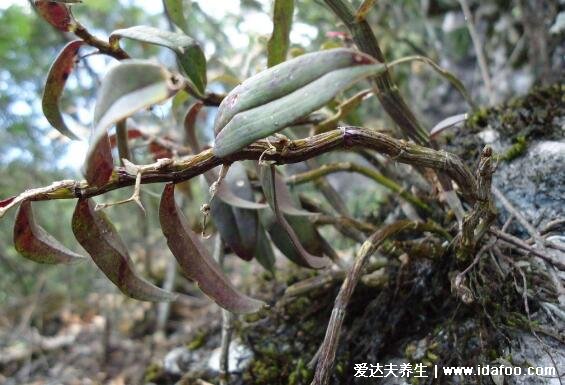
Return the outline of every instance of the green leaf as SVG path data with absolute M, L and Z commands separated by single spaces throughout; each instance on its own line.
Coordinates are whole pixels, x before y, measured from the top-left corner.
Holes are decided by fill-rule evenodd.
M 218 264 L 210 255 L 200 240 L 198 235 L 192 231 L 186 219 L 176 204 L 174 196 L 174 184 L 167 184 L 161 199 L 159 213 L 160 223 L 168 245 L 185 275 L 196 282 L 201 290 L 223 308 L 235 313 L 252 313 L 261 309 L 265 304 L 261 301 L 249 297 L 241 293 L 227 280 Z
M 68 32 L 75 28 L 76 23 L 72 16 L 69 6 L 63 3 L 54 1 L 36 0 L 34 4 L 40 15 L 49 23 L 56 28 L 64 32 Z
M 259 166 L 259 178 L 263 192 L 271 209 L 275 210 L 275 196 L 276 194 L 279 210 L 285 214 L 295 216 L 312 216 L 318 214 L 297 208 L 298 203 L 291 194 L 290 190 L 282 177 L 277 173 L 271 173 L 270 167 L 264 166 Z
M 257 235 L 259 223 L 257 212 L 255 210 L 244 207 L 232 205 L 222 197 L 217 195 L 218 198 L 229 204 L 232 208 L 240 237 L 243 245 L 247 245 L 253 255 L 255 250 L 255 246 L 257 242 Z M 244 202 L 254 203 L 254 194 L 244 166 L 240 161 L 231 165 L 228 173 L 223 181 L 220 185 L 220 189 L 231 192 L 233 196 Z M 263 204 L 263 208 L 268 206 Z
M 268 43 L 268 67 L 271 67 L 285 61 L 290 44 L 290 39 L 289 37 L 291 29 L 294 10 L 294 0 L 275 0 L 274 5 L 273 28 L 273 32 Z
M 72 229 L 76 238 L 81 245 L 90 255 L 95 263 L 106 276 L 127 296 L 138 300 L 155 302 L 172 301 L 176 298 L 175 294 L 161 289 L 145 280 L 136 274 L 133 264 L 126 247 L 113 225 L 102 211 L 95 211 L 93 202 L 89 199 L 80 199 L 75 209 L 72 220 Z
M 35 221 L 31 203 L 29 200 L 22 202 L 17 214 L 14 229 L 14 241 L 15 249 L 24 257 L 35 262 L 45 264 L 68 264 L 83 261 L 84 257 L 70 250 L 64 246 L 41 227 Z
M 188 29 L 186 18 L 184 13 L 183 0 L 164 0 L 164 4 L 168 15 L 171 21 L 184 32 L 187 33 Z
M 62 116 L 59 103 L 67 80 L 74 68 L 76 59 L 78 55 L 80 47 L 85 43 L 81 40 L 76 40 L 67 44 L 62 50 L 52 65 L 49 72 L 46 83 L 42 99 L 42 106 L 43 112 L 49 123 L 62 134 L 72 139 L 79 139 L 66 125 Z
M 273 274 L 275 273 L 275 255 L 270 241 L 264 227 L 261 223 L 258 230 L 255 258 L 265 269 Z
M 267 137 L 285 128 L 294 122 L 324 106 L 338 94 L 364 78 L 384 72 L 386 68 L 385 64 L 375 63 L 361 54 L 352 54 L 353 65 L 329 71 L 313 81 L 297 83 L 298 88 L 286 95 L 275 99 L 268 95 L 259 106 L 237 113 L 221 130 L 217 135 L 213 151 L 217 157 L 226 157 L 259 139 Z M 288 73 L 282 78 L 282 82 L 295 83 L 294 76 L 299 77 L 300 72 L 311 72 L 310 68 L 293 68 L 297 73 Z M 233 97 L 228 96 L 221 104 L 228 103 L 228 110 L 233 110 L 234 105 L 241 103 L 237 95 L 241 91 L 236 90 L 232 91 L 237 96 Z M 254 90 L 257 94 L 262 93 L 274 88 L 274 86 L 267 83 L 260 86 Z M 280 67 L 291 64 L 305 55 L 271 68 L 270 70 L 275 70 Z M 255 82 L 250 80 L 246 87 L 251 91 Z M 355 55 L 359 55 L 356 61 Z M 226 115 L 232 115 L 231 111 Z
M 127 38 L 168 48 L 174 51 L 181 66 L 184 71 L 200 92 L 204 93 L 207 84 L 206 69 L 206 59 L 200 45 L 195 40 L 183 33 L 165 31 L 151 27 L 145 26 L 135 26 L 130 28 L 117 30 L 110 35 L 110 44 L 115 45 L 119 44 L 119 38 Z
M 274 166 L 263 165 L 261 169 L 260 177 L 262 184 L 270 182 L 271 186 L 273 206 L 273 210 L 275 214 L 275 221 L 267 219 L 267 227 L 273 241 L 280 240 L 280 243 L 276 243 L 281 250 L 287 248 L 288 252 L 287 256 L 292 259 L 295 263 L 308 268 L 320 269 L 328 266 L 329 262 L 327 258 L 319 257 L 311 254 L 303 245 L 299 235 L 295 231 L 295 230 L 279 207 L 278 190 L 275 183 L 276 179 L 276 172 Z M 315 240 L 313 236 L 317 235 L 312 226 L 311 229 L 315 232 L 311 234 L 304 233 L 304 230 L 308 230 L 308 227 L 302 227 L 298 233 L 304 237 L 308 236 L 309 241 Z M 300 220 L 304 220 L 307 218 L 301 217 L 293 217 L 289 217 Z M 265 177 L 270 171 L 270 179 Z M 310 222 L 306 224 L 313 226 Z
M 86 178 L 90 185 L 100 186 L 108 181 L 113 169 L 113 165 L 107 131 L 109 127 L 139 111 L 168 99 L 182 87 L 182 82 L 175 76 L 162 67 L 149 61 L 135 60 L 125 60 L 110 70 L 103 80 L 99 92 L 94 114 L 94 131 L 87 157 L 85 171 Z
M 218 187 L 210 205 L 212 218 L 222 238 L 237 256 L 248 261 L 254 257 L 259 222 L 256 209 L 269 207 L 267 205 L 255 203 L 252 189 L 244 167 L 241 163 L 233 163 L 227 175 Z M 204 174 L 209 185 L 213 184 L 218 178 L 215 172 L 211 171 Z
M 218 134 L 236 114 L 266 104 L 291 93 L 301 88 L 328 73 L 338 69 L 374 63 L 374 59 L 366 55 L 350 49 L 341 48 L 305 54 L 260 72 L 246 80 L 232 90 L 220 104 L 214 125 L 214 132 Z

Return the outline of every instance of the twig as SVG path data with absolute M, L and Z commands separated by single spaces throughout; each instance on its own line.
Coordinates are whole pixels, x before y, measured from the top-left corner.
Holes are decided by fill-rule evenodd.
M 428 212 L 431 212 L 430 207 L 425 203 L 398 184 L 377 171 L 373 169 L 350 162 L 342 162 L 340 163 L 336 163 L 326 164 L 316 169 L 302 173 L 293 175 L 287 178 L 287 183 L 292 184 L 299 184 L 308 182 L 329 174 L 337 172 L 353 172 L 358 173 L 372 179 L 379 184 L 398 194 L 400 196 L 407 201 L 420 208 Z
M 493 194 L 500 202 L 509 213 L 511 216 L 515 217 L 518 221 L 527 231 L 530 235 L 535 240 L 539 247 L 543 247 L 543 240 L 537 231 L 527 220 L 512 204 L 496 186 L 492 186 L 492 190 Z
M 369 258 L 385 240 L 405 230 L 409 229 L 415 231 L 424 231 L 428 230 L 433 231 L 428 224 L 404 220 L 394 223 L 383 228 L 375 233 L 362 245 L 357 254 L 356 260 L 347 275 L 336 298 L 323 342 L 319 351 L 319 357 L 315 375 L 311 385 L 327 385 L 330 377 L 339 341 L 342 326 L 346 313 L 346 308 L 366 265 Z
M 492 149 L 489 147 L 485 147 L 482 152 L 475 178 L 477 182 L 477 200 L 474 205 L 473 210 L 467 215 L 463 221 L 460 235 L 460 247 L 457 253 L 460 259 L 465 260 L 472 254 L 481 239 L 489 229 L 496 216 L 496 212 L 493 205 L 491 196 L 492 176 L 495 170 L 492 161 Z
M 262 155 L 267 160 L 282 164 L 297 163 L 339 148 L 369 148 L 389 156 L 399 162 L 445 171 L 459 185 L 461 192 L 471 203 L 477 199 L 477 185 L 475 177 L 457 156 L 443 151 L 438 151 L 393 138 L 369 129 L 354 127 L 343 127 L 343 128 L 303 139 L 282 143 L 277 140 L 269 143 L 265 140 L 258 141 L 226 158 L 215 157 L 210 149 L 193 156 L 184 157 L 174 161 L 169 159 L 161 160 L 152 164 L 138 167 L 143 169 L 141 184 L 186 181 L 224 163 L 228 163 L 240 160 L 258 160 Z M 116 167 L 108 183 L 101 186 L 91 186 L 85 181 L 67 180 L 56 182 L 46 187 L 25 191 L 4 207 L 0 208 L 0 218 L 11 208 L 27 199 L 36 201 L 41 200 L 68 199 L 91 197 L 135 184 L 136 176 L 132 175 L 123 167 Z M 274 146 L 276 151 L 268 155 L 264 152 Z
M 482 43 L 474 24 L 472 14 L 467 0 L 459 0 L 462 10 L 464 14 L 468 29 L 473 43 L 481 73 L 486 89 L 490 104 L 495 104 L 495 96 L 493 90 L 491 78 L 489 74 L 488 66 L 484 52 L 482 48 Z
M 385 110 L 401 129 L 405 136 L 412 139 L 417 143 L 423 145 L 429 145 L 429 140 L 428 133 L 421 125 L 400 94 L 392 79 L 389 71 L 387 71 L 372 80 L 376 94 Z M 377 39 L 367 21 L 363 19 L 356 19 L 355 14 L 355 10 L 348 0 L 324 0 L 325 4 L 331 9 L 350 31 L 354 41 L 360 50 L 374 57 L 380 62 L 385 63 L 386 60 L 381 50 Z
M 541 252 L 517 237 L 511 235 L 503 232 L 496 228 L 492 227 L 489 229 L 489 233 L 510 244 L 526 251 L 548 262 L 560 270 L 565 272 L 565 263 L 557 260 Z
M 220 361 L 219 365 L 220 369 L 220 377 L 219 375 L 220 385 L 225 385 L 229 384 L 230 375 L 229 368 L 229 351 L 233 330 L 233 325 L 234 315 L 227 310 L 223 309 L 221 310 L 222 316 L 221 343 L 220 350 Z M 225 255 L 224 252 L 224 243 L 220 235 L 218 233 L 214 246 L 214 257 L 223 269 Z
M 171 302 L 159 302 L 157 308 L 157 323 L 156 330 L 159 332 L 164 332 L 166 324 L 169 318 L 170 310 L 171 306 Z M 169 259 L 167 265 L 166 271 L 165 278 L 162 288 L 167 291 L 172 291 L 174 287 L 174 283 L 177 271 L 177 264 L 175 259 Z

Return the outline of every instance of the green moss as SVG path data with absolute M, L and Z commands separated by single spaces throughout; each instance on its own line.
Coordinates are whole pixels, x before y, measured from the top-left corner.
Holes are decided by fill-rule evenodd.
M 159 380 L 164 373 L 162 366 L 156 363 L 152 363 L 146 368 L 144 376 L 144 383 L 157 382 L 155 381 Z
M 526 151 L 527 147 L 526 137 L 522 135 L 515 137 L 515 142 L 504 154 L 500 156 L 500 159 L 506 161 L 511 161 L 522 155 Z
M 187 344 L 187 348 L 191 350 L 197 350 L 200 348 L 205 344 L 208 337 L 208 331 L 202 331 L 197 333 L 193 339 Z
M 534 88 L 529 94 L 512 99 L 504 104 L 489 108 L 482 108 L 474 112 L 468 119 L 464 127 L 456 135 L 444 136 L 446 150 L 456 154 L 471 167 L 475 167 L 484 144 L 476 134 L 488 128 L 498 132 L 503 142 L 508 141 L 514 144 L 507 152 L 500 156 L 500 160 L 512 161 L 524 153 L 527 148 L 527 143 L 537 139 L 558 140 L 562 138 L 563 133 L 559 122 L 565 115 L 565 84 L 555 84 L 551 86 Z

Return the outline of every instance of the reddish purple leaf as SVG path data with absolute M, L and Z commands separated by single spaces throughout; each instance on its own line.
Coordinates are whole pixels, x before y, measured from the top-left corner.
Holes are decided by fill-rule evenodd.
M 220 267 L 209 254 L 196 233 L 191 230 L 187 220 L 176 205 L 174 197 L 175 184 L 167 184 L 161 199 L 159 214 L 162 229 L 170 249 L 187 277 L 195 281 L 201 290 L 220 306 L 234 313 L 254 313 L 264 306 L 263 302 L 249 297 L 239 292 L 224 275 Z
M 61 113 L 59 103 L 67 80 L 74 68 L 76 58 L 79 52 L 80 47 L 85 43 L 81 40 L 76 40 L 67 44 L 60 53 L 52 65 L 47 79 L 42 100 L 42 108 L 45 116 L 51 125 L 64 135 L 72 139 L 78 139 L 76 135 L 70 131 L 65 123 Z
M 38 263 L 49 264 L 68 264 L 78 262 L 85 259 L 82 256 L 70 250 L 64 246 L 41 227 L 35 221 L 30 200 L 22 202 L 17 214 L 14 229 L 14 239 L 15 249 L 24 257 Z
M 137 300 L 159 302 L 172 301 L 176 298 L 175 294 L 161 289 L 137 275 L 134 269 L 133 264 L 126 247 L 113 225 L 102 211 L 94 211 L 94 203 L 89 199 L 79 199 L 72 220 L 72 228 L 75 236 L 84 249 L 89 253 L 95 263 L 106 276 L 126 295 Z
M 3 208 L 7 206 L 13 202 L 16 198 L 16 196 L 15 196 L 2 200 L 0 200 L 0 208 Z
M 123 61 L 118 65 L 110 69 L 104 78 L 99 90 L 94 113 L 94 129 L 86 159 L 84 173 L 89 184 L 99 186 L 105 184 L 110 178 L 113 165 L 108 137 L 108 128 L 139 111 L 166 100 L 182 88 L 184 84 L 178 76 L 171 73 L 161 66 L 149 61 L 132 59 Z
M 75 25 L 69 6 L 63 3 L 52 1 L 36 0 L 35 5 L 38 11 L 43 18 L 53 26 L 58 29 L 65 32 L 71 31 Z
M 110 142 L 107 132 L 101 135 L 101 137 L 92 149 L 87 158 L 87 162 L 85 166 L 85 176 L 90 185 L 97 186 L 101 186 L 109 180 L 112 174 L 114 166 Z

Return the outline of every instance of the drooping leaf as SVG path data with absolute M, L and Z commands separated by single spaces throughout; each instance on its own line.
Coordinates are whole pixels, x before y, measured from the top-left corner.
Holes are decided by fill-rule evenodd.
M 292 226 L 288 221 L 279 206 L 278 194 L 279 192 L 275 185 L 276 177 L 276 173 L 273 165 L 269 166 L 265 165 L 260 167 L 264 169 L 261 174 L 265 175 L 267 171 L 265 169 L 269 168 L 271 176 L 270 178 L 273 204 L 273 210 L 275 214 L 275 221 L 271 221 L 270 226 L 266 225 L 274 242 L 278 239 L 282 241 L 280 244 L 282 248 L 288 247 L 292 251 L 285 255 L 294 257 L 294 262 L 302 266 L 317 269 L 323 268 L 328 266 L 329 262 L 326 258 L 313 255 L 306 250 L 299 237 Z M 277 234 L 273 232 L 274 224 L 280 226 L 281 231 Z M 289 216 L 289 218 L 300 219 L 304 220 L 306 218 L 300 217 L 296 217 Z M 300 234 L 304 237 L 305 234 Z M 291 241 L 289 243 L 284 241 Z M 302 228 L 300 233 L 302 233 Z
M 70 250 L 63 245 L 36 223 L 30 201 L 25 201 L 21 203 L 16 218 L 13 235 L 15 248 L 21 255 L 28 259 L 38 263 L 47 264 L 68 264 L 83 261 L 84 257 Z
M 270 241 L 268 237 L 265 229 L 261 223 L 258 230 L 256 249 L 255 257 L 261 266 L 273 274 L 275 273 L 275 255 Z
M 185 275 L 196 282 L 201 290 L 223 308 L 235 313 L 254 313 L 264 306 L 263 302 L 249 297 L 239 292 L 224 275 L 219 265 L 209 254 L 197 235 L 191 229 L 186 219 L 176 204 L 174 196 L 174 184 L 167 184 L 165 188 L 161 200 L 159 214 L 161 226 L 169 247 L 182 269 Z
M 58 29 L 65 32 L 71 31 L 75 27 L 76 23 L 73 18 L 68 5 L 61 2 L 42 0 L 35 0 L 34 4 L 40 15 L 53 26 Z
M 244 260 L 249 261 L 253 259 L 254 250 L 255 245 L 244 244 L 241 237 L 235 217 L 233 208 L 221 200 L 216 197 L 210 202 L 210 214 L 219 233 L 224 241 L 237 256 Z
M 225 242 L 237 256 L 247 261 L 251 260 L 255 254 L 256 234 L 258 223 L 257 213 L 255 211 L 238 208 L 238 206 L 230 204 L 229 201 L 242 206 L 255 204 L 250 200 L 254 197 L 245 173 L 241 177 L 246 179 L 238 192 L 240 197 L 231 191 L 228 180 L 235 184 L 232 176 L 232 171 L 230 166 L 230 171 L 226 177 L 217 188 L 216 192 L 210 204 L 211 214 L 217 229 Z M 207 182 L 210 186 L 219 178 L 213 170 L 204 174 Z M 243 167 L 239 164 L 235 164 L 231 167 Z M 241 196 L 249 200 L 243 199 Z
M 458 125 L 466 121 L 468 117 L 468 113 L 462 113 L 464 114 L 459 114 L 451 116 L 441 121 L 434 126 L 430 131 L 430 137 L 434 137 L 440 133 L 444 130 L 453 126 Z
M 144 136 L 143 132 L 136 128 L 131 128 L 127 130 L 129 131 L 127 136 L 129 140 L 137 139 L 139 138 L 143 138 Z M 117 135 L 113 134 L 109 136 L 110 146 L 114 149 L 117 145 L 117 141 L 116 136 Z
M 113 172 L 114 166 L 109 137 L 107 132 L 104 132 L 97 140 L 95 143 L 91 143 L 88 152 L 84 171 L 86 180 L 93 186 L 102 186 L 109 180 Z
M 217 157 L 226 157 L 257 140 L 268 136 L 280 131 L 299 119 L 304 117 L 322 107 L 330 101 L 340 92 L 348 88 L 357 82 L 367 77 L 379 74 L 385 71 L 386 66 L 379 63 L 375 64 L 370 61 L 366 62 L 364 56 L 359 54 L 358 62 L 366 64 L 357 63 L 348 67 L 333 70 L 308 83 L 303 83 L 300 88 L 286 95 L 274 100 L 269 97 L 271 101 L 253 108 L 237 113 L 221 130 L 217 135 L 213 151 Z M 301 57 L 279 64 L 283 66 L 301 58 Z M 301 68 L 296 71 L 308 71 L 307 69 Z M 295 81 L 286 79 L 284 80 L 290 83 Z M 257 89 L 256 93 L 266 90 Z M 234 103 L 239 104 L 237 97 Z M 278 66 L 270 68 L 275 70 Z M 273 86 L 267 86 L 269 90 Z
M 195 40 L 183 33 L 166 31 L 146 26 L 135 26 L 130 28 L 117 30 L 110 35 L 110 44 L 118 45 L 120 38 L 127 38 L 168 48 L 174 51 L 181 66 L 184 71 L 200 92 L 204 93 L 207 81 L 206 72 L 206 58 L 199 44 Z
M 188 32 L 187 23 L 184 11 L 183 2 L 182 0 L 164 0 L 164 4 L 168 15 L 172 22 L 184 32 L 186 33 Z
M 99 186 L 107 182 L 113 169 L 113 164 L 107 130 L 112 125 L 130 116 L 138 111 L 166 100 L 179 90 L 181 83 L 175 76 L 162 67 L 149 61 L 135 60 L 125 60 L 110 70 L 103 80 L 98 96 L 94 114 L 94 132 L 86 159 L 85 174 L 87 180 L 91 185 Z
M 304 216 L 306 217 L 318 214 L 297 208 L 298 203 L 292 196 L 289 188 L 282 177 L 277 173 L 271 173 L 270 167 L 264 166 L 259 166 L 259 178 L 261 185 L 263 191 L 271 209 L 275 210 L 275 203 L 274 199 L 275 195 L 275 187 L 276 191 L 277 203 L 280 211 L 287 215 L 298 216 Z
M 216 196 L 232 207 L 238 230 L 243 244 L 249 247 L 253 255 L 255 250 L 255 246 L 257 242 L 257 235 L 259 224 L 258 216 L 256 211 L 245 207 L 240 207 L 232 205 L 220 196 Z M 232 192 L 234 197 L 238 198 L 243 202 L 255 203 L 253 190 L 250 183 L 244 166 L 241 161 L 231 165 L 229 171 L 224 180 L 219 186 L 225 190 Z
M 137 300 L 158 302 L 167 301 L 172 301 L 176 298 L 175 294 L 161 289 L 137 275 L 126 247 L 113 225 L 102 211 L 95 211 L 95 206 L 90 199 L 79 199 L 73 215 L 72 224 L 73 233 L 80 244 L 90 255 L 95 263 L 106 276 L 126 295 Z
M 197 101 L 189 107 L 186 113 L 184 120 L 185 140 L 188 143 L 194 155 L 201 151 L 200 146 L 198 142 L 196 131 L 196 123 L 198 115 L 204 105 L 201 101 Z
M 69 129 L 65 123 L 61 113 L 59 103 L 67 80 L 74 68 L 76 59 L 78 55 L 80 47 L 85 43 L 81 40 L 76 40 L 67 44 L 62 50 L 52 65 L 49 72 L 46 83 L 42 99 L 42 106 L 43 112 L 49 123 L 62 134 L 72 139 L 78 139 L 78 137 Z
M 274 4 L 273 31 L 271 37 L 268 43 L 268 67 L 271 67 L 285 61 L 290 44 L 290 33 L 294 10 L 294 0 L 275 0 Z
M 11 204 L 16 198 L 16 196 L 12 196 L 14 197 L 5 198 L 7 199 L 0 200 L 0 208 L 3 208 Z

